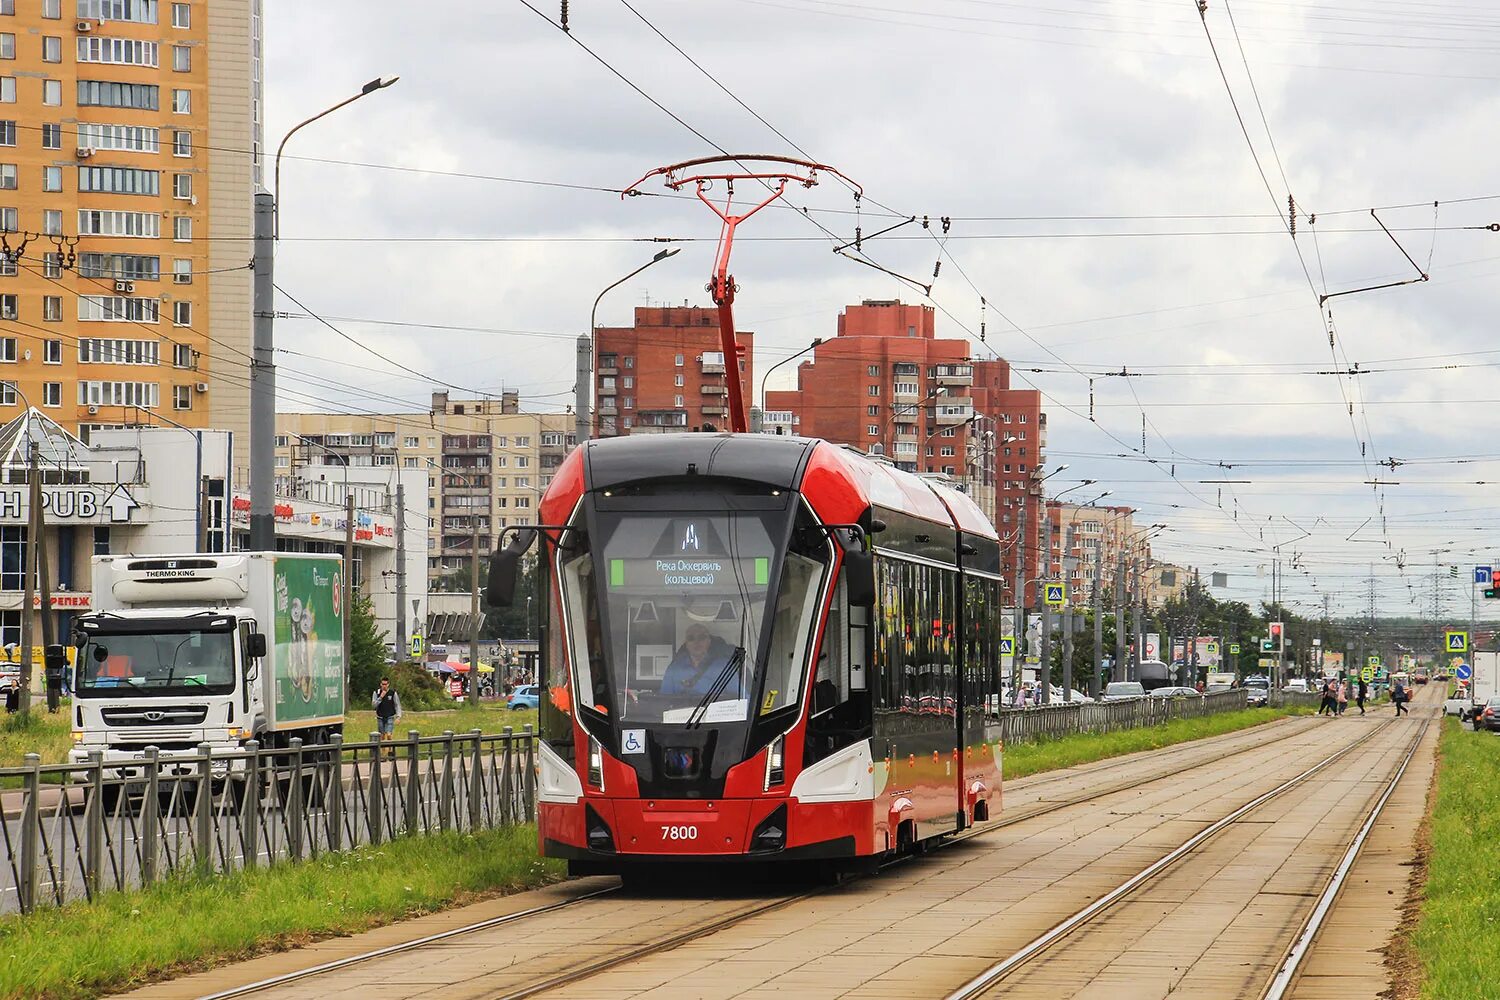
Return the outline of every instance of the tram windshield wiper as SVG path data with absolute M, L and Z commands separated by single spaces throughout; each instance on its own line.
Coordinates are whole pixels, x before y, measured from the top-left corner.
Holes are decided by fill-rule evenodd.
M 745 648 L 738 645 L 708 690 L 688 718 L 686 724 L 687 728 L 695 728 L 702 724 L 700 719 L 707 709 L 722 693 L 744 659 Z

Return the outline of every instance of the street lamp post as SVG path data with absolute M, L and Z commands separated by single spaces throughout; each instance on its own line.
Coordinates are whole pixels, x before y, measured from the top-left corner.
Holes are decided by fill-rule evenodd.
M 275 243 L 279 238 L 280 160 L 286 143 L 300 129 L 365 96 L 390 86 L 397 78 L 377 79 L 364 85 L 358 93 L 297 124 L 287 133 L 278 146 L 274 164 L 275 193 L 259 192 L 254 197 L 253 290 L 253 335 L 250 374 L 250 493 L 250 549 L 260 551 L 273 550 L 275 543 L 274 507 L 276 383 L 274 357 L 274 267 Z
M 681 247 L 669 247 L 659 251 L 647 262 L 604 288 L 596 297 L 591 309 L 589 331 L 586 337 L 579 337 L 575 392 L 575 433 L 577 445 L 581 446 L 594 435 L 596 422 L 590 416 L 590 383 L 596 368 L 594 364 L 597 308 L 606 294 L 654 265 L 679 253 Z
M 762 414 L 766 408 L 765 398 L 767 385 L 771 374 L 780 367 L 813 350 L 823 343 L 823 338 L 817 337 L 808 346 L 771 366 L 765 373 L 762 379 L 760 397 Z

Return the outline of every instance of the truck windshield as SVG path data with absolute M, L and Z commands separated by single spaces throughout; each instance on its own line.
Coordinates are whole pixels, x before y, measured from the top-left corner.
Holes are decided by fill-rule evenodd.
M 578 690 L 589 706 L 621 720 L 670 724 L 742 722 L 799 702 L 809 635 L 826 559 L 822 532 L 794 532 L 812 537 L 805 549 L 795 540 L 789 552 L 781 541 L 790 511 L 733 512 L 679 514 L 629 513 L 599 515 L 592 552 L 562 558 L 562 580 Z
M 189 630 L 149 633 L 90 634 L 78 649 L 76 688 L 79 697 L 104 697 L 174 693 L 224 693 L 234 690 L 236 674 L 232 631 Z

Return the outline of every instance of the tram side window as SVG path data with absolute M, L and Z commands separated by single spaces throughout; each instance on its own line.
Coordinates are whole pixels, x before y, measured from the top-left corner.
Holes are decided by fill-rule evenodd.
M 907 605 L 912 599 L 910 583 L 906 578 L 911 566 L 889 559 L 877 559 L 878 621 L 874 624 L 877 649 L 875 665 L 876 677 L 875 689 L 878 707 L 887 710 L 899 710 L 901 706 L 901 691 L 906 668 L 909 633 L 906 629 Z
M 552 606 L 551 613 L 542 619 L 545 641 L 544 673 L 540 680 L 547 695 L 541 701 L 538 723 L 542 734 L 566 760 L 572 760 L 573 746 L 567 664 L 564 649 L 564 635 L 560 625 L 554 626 L 550 623 L 563 621 L 558 605 L 558 597 L 554 587 L 555 578 L 551 572 L 544 572 L 540 580 Z M 550 567 L 550 562 L 545 560 L 543 564 Z

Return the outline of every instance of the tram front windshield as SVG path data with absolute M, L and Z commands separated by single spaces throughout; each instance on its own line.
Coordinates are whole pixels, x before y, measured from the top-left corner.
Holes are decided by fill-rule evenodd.
M 807 642 L 825 561 L 819 553 L 777 552 L 789 511 L 754 511 L 705 514 L 599 513 L 588 553 L 563 557 L 562 576 L 579 695 L 592 707 L 625 723 L 706 724 L 742 722 L 795 703 L 799 697 Z

